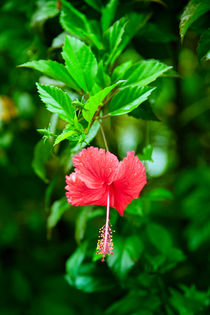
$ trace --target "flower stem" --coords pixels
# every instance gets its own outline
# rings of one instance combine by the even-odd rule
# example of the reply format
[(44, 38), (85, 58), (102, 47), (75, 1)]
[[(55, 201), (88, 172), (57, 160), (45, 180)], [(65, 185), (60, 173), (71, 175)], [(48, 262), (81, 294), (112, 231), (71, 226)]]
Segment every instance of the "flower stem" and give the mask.
[(100, 122), (100, 125), (101, 131), (105, 146), (106, 150), (106, 151), (110, 151), (109, 150), (107, 142), (104, 131), (102, 124)]

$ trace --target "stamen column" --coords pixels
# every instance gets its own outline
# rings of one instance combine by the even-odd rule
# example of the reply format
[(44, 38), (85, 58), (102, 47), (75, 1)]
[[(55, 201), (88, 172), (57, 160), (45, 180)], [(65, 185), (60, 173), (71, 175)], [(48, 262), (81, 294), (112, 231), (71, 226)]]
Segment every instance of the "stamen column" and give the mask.
[(107, 208), (106, 217), (106, 221), (105, 225), (101, 228), (99, 232), (100, 232), (99, 238), (97, 246), (97, 250), (96, 254), (100, 255), (104, 255), (102, 257), (102, 261), (106, 260), (105, 259), (105, 255), (108, 255), (113, 254), (113, 248), (112, 235), (112, 231), (109, 225), (109, 221), (110, 205), (110, 196), (108, 192), (107, 199)]

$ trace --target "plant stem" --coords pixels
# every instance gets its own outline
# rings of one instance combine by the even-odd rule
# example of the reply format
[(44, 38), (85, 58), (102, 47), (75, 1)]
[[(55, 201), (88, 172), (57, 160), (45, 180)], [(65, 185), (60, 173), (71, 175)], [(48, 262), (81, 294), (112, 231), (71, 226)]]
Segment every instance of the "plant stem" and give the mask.
[[(53, 113), (51, 116), (50, 123), (50, 132), (54, 134), (56, 130), (57, 124), (59, 119), (59, 115), (57, 113)], [(52, 144), (53, 142), (53, 138), (51, 135), (49, 139)]]
[(109, 151), (108, 145), (107, 142), (104, 131), (102, 124), (100, 122), (100, 125), (101, 131), (105, 146), (106, 150)]
[(106, 114), (106, 115), (98, 117), (100, 119), (105, 119), (111, 116), (109, 115), (111, 114)]

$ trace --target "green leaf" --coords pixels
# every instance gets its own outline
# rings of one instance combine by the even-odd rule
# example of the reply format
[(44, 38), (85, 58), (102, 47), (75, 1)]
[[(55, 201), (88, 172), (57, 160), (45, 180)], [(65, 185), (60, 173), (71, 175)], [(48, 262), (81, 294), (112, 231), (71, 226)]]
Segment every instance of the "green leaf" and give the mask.
[(83, 69), (79, 61), (79, 59), (75, 49), (78, 42), (79, 46), (81, 46), (82, 42), (77, 39), (73, 39), (73, 46), (72, 48), (71, 39), (73, 38), (72, 36), (70, 40), (70, 36), (66, 36), (65, 41), (63, 48), (62, 55), (65, 61), (66, 66), (70, 74), (81, 88), (85, 91), (87, 91), (87, 87), (83, 71)]
[[(106, 66), (110, 65), (112, 67), (115, 61), (126, 47), (131, 40), (139, 31), (146, 23), (150, 17), (150, 14), (139, 14), (132, 12), (131, 12), (124, 17), (117, 21), (108, 29), (106, 31), (104, 34), (104, 40), (105, 46), (109, 54), (107, 54)], [(121, 77), (118, 78), (121, 79)]]
[(51, 146), (49, 142), (50, 141), (45, 141), (45, 142), (42, 140), (36, 144), (34, 151), (34, 157), (32, 162), (32, 166), (36, 174), (46, 183), (50, 182), (49, 181), (47, 177), (46, 170), (46, 163), (49, 159), (51, 156)]
[(139, 216), (141, 216), (142, 218), (143, 214), (143, 203), (141, 198), (137, 198), (139, 199), (135, 199), (127, 206), (125, 212), (126, 210), (125, 214), (128, 213)]
[(70, 33), (73, 33), (79, 36), (81, 35), (80, 31), (89, 33), (89, 26), (88, 21), (85, 15), (76, 9), (68, 2), (64, 0), (62, 2), (62, 7), (61, 16), (60, 20), (61, 24), (66, 31)]
[[(130, 314), (135, 315), (153, 315), (156, 313), (160, 314), (162, 313), (158, 311), (161, 304), (160, 298), (157, 294), (155, 290), (155, 288), (150, 287), (146, 290), (139, 289), (137, 286), (136, 288), (130, 289), (128, 294), (124, 296), (120, 299), (116, 301), (110, 306), (108, 308), (105, 312), (105, 315), (126, 315)], [(134, 279), (135, 282), (138, 279)]]
[(101, 260), (101, 256), (97, 254), (96, 253), (95, 249), (93, 255), (92, 260), (93, 262), (97, 262), (97, 261)]
[[(151, 253), (147, 253), (146, 252), (145, 257), (148, 261), (150, 265), (153, 269), (153, 271), (157, 271), (157, 270), (161, 273), (165, 273), (166, 271), (171, 269), (179, 263), (186, 259), (182, 251), (179, 249), (172, 247), (172, 243), (168, 233), (161, 226), (158, 226), (158, 228), (153, 229), (149, 232), (152, 234), (148, 236), (151, 242), (158, 251), (158, 253), (153, 249), (152, 248)], [(154, 235), (158, 232), (157, 236)], [(147, 232), (149, 235), (148, 231)]]
[(134, 235), (123, 239), (124, 238), (118, 236), (115, 242), (115, 239), (114, 242), (114, 246), (113, 255), (109, 256), (107, 260), (108, 265), (119, 278), (124, 279), (130, 270), (132, 268), (139, 258), (141, 254), (143, 249), (143, 245), (141, 241), (139, 236)]
[(136, 108), (147, 99), (154, 89), (155, 88), (144, 87), (140, 87), (136, 86), (134, 87), (130, 86), (125, 88), (120, 89), (118, 93), (113, 97), (109, 105), (109, 112), (111, 116), (113, 116), (122, 115), (130, 112)]
[(68, 130), (63, 130), (63, 132), (58, 136), (56, 138), (54, 145), (56, 145), (62, 141), (69, 138), (74, 135), (79, 133), (73, 129), (66, 129)]
[(47, 187), (45, 191), (45, 199), (44, 201), (45, 205), (45, 209), (46, 213), (49, 213), (50, 212), (51, 202), (52, 195), (56, 185), (58, 178), (58, 174), (56, 174), (54, 178), (51, 181)]
[(70, 257), (66, 262), (66, 272), (67, 274), (69, 279), (72, 283), (76, 281), (77, 276), (80, 269), (80, 267), (85, 257), (87, 249), (87, 242), (84, 242), (84, 243), (80, 245), (74, 253)]
[(70, 74), (81, 88), (85, 91), (90, 91), (94, 84), (98, 68), (96, 59), (90, 48), (77, 38), (66, 36), (62, 54), (66, 64), (66, 66)]
[(180, 262), (184, 261), (186, 257), (185, 256), (181, 250), (177, 248), (173, 248), (173, 247), (169, 249), (166, 254), (167, 259), (163, 267), (161, 267), (161, 271), (164, 272), (171, 269), (175, 266)]
[(50, 229), (54, 228), (59, 221), (64, 212), (68, 210), (70, 206), (69, 205), (65, 197), (62, 198), (54, 202), (51, 208), (49, 217), (48, 217), (47, 221), (47, 225), (48, 229)]
[(90, 206), (84, 206), (86, 207), (82, 207), (77, 217), (76, 222), (75, 235), (75, 239), (79, 245), (84, 236), (88, 219), (89, 219), (89, 216), (92, 210), (92, 207)]
[(198, 56), (201, 61), (205, 60), (207, 54), (210, 53), (210, 28), (206, 30), (201, 36), (199, 41), (197, 50)]
[(109, 0), (109, 1), (106, 5), (102, 10), (102, 12), (101, 23), (103, 32), (110, 26), (115, 16), (116, 11), (118, 4), (118, 0)]
[(130, 116), (134, 116), (132, 117), (139, 118), (144, 120), (159, 121), (160, 121), (155, 114), (149, 102), (147, 101), (140, 106), (131, 112), (127, 114)]
[[(139, 31), (146, 23), (149, 18), (150, 18), (150, 14), (139, 14), (132, 12), (114, 23), (114, 25), (107, 30), (104, 34), (104, 39), (107, 47), (110, 52), (107, 61), (107, 66), (110, 62), (111, 67), (112, 66), (114, 62), (126, 47), (131, 40)], [(119, 77), (120, 80), (123, 77)]]
[(106, 73), (104, 68), (103, 61), (101, 60), (98, 65), (97, 82), (100, 86), (100, 87), (104, 88), (110, 85), (111, 84), (111, 80), (110, 76)]
[(64, 32), (61, 33), (55, 37), (54, 38), (52, 41), (51, 45), (49, 49), (50, 50), (58, 49), (62, 48), (63, 45), (65, 40), (66, 33)]
[(104, 39), (105, 45), (108, 51), (109, 52), (107, 62), (106, 60), (106, 65), (112, 65), (118, 56), (118, 48), (122, 40), (122, 37), (124, 33), (126, 24), (127, 24), (127, 20), (125, 18), (121, 18), (121, 19), (115, 22), (104, 34)]
[(55, 17), (59, 12), (59, 11), (57, 7), (57, 1), (55, 0), (47, 1), (47, 2), (42, 0), (40, 1), (41, 0), (37, 1), (38, 5), (38, 7), (34, 14), (33, 13), (31, 24), (32, 27), (41, 26), (44, 24), (47, 19)]
[(171, 66), (168, 66), (156, 60), (150, 59), (152, 60), (144, 60), (137, 63), (130, 67), (123, 75), (121, 79), (128, 80), (122, 85), (126, 85), (126, 86), (130, 85), (134, 86), (135, 85), (140, 86), (144, 86), (149, 84), (155, 80), (164, 73), (168, 71), (168, 70), (172, 68)]
[(122, 78), (122, 77), (127, 70), (131, 67), (133, 62), (130, 60), (128, 61), (127, 61), (114, 68), (114, 70), (112, 76), (112, 82), (114, 83)]
[(38, 90), (41, 100), (45, 103), (48, 110), (54, 113), (58, 113), (62, 119), (63, 119), (73, 124), (74, 124), (74, 122), (75, 114), (74, 116), (75, 111), (74, 107), (73, 107), (71, 99), (67, 93), (66, 93), (62, 90), (56, 87), (44, 85), (41, 85), (37, 83), (37, 86)]
[(171, 199), (172, 201), (173, 197), (173, 194), (168, 189), (162, 188), (156, 188), (147, 193), (146, 198), (147, 198), (153, 201), (163, 201), (167, 199)]
[(166, 254), (158, 254), (154, 255), (148, 254), (146, 252), (145, 257), (148, 262), (149, 262), (150, 266), (150, 269), (152, 266), (152, 271), (155, 272), (159, 271), (160, 273), (160, 270), (164, 265), (165, 264), (167, 259)]
[(92, 23), (87, 19), (85, 15), (76, 9), (68, 2), (64, 0), (62, 2), (62, 9), (60, 17), (60, 22), (62, 26), (65, 30), (71, 34), (74, 34), (81, 38), (91, 42), (92, 43), (99, 49), (101, 49), (102, 45), (98, 39), (96, 33), (97, 35), (97, 29), (93, 28), (94, 23)]
[(85, 104), (82, 113), (83, 113), (83, 117), (87, 120), (85, 121), (91, 122), (92, 119), (99, 106), (101, 106), (103, 105), (103, 101), (108, 94), (121, 82), (117, 82), (117, 83), (105, 88), (93, 96), (91, 96)]
[(70, 75), (64, 65), (52, 60), (37, 60), (39, 61), (34, 61), (25, 63), (19, 66), (20, 67), (26, 67), (34, 69), (39, 71), (52, 78), (63, 82), (68, 86), (73, 89), (77, 91), (81, 90), (80, 89), (79, 87)]
[[(100, 127), (100, 125), (98, 121), (95, 121), (92, 126), (87, 133), (84, 140), (86, 144), (86, 145), (90, 143), (95, 137), (97, 134)], [(81, 143), (81, 146), (85, 145), (83, 144), (85, 143)]]
[(110, 290), (114, 286), (113, 281), (110, 281), (109, 277), (105, 274), (101, 272), (101, 266), (99, 266), (95, 263), (83, 263), (87, 252), (87, 242), (80, 245), (70, 258), (66, 261), (66, 279), (68, 283), (78, 289), (88, 293), (93, 292)]
[[(37, 129), (38, 132), (44, 136), (42, 138), (44, 142), (49, 139), (51, 142), (52, 138), (53, 137), (57, 137), (57, 133), (56, 135), (55, 133), (50, 131), (50, 124), (47, 130), (46, 128), (44, 129)], [(56, 115), (58, 114), (53, 114)]]
[(161, 226), (157, 224), (153, 223), (149, 223), (147, 226), (147, 233), (150, 240), (153, 245), (160, 251), (164, 253), (168, 253), (167, 252), (172, 246), (172, 242), (171, 237), (167, 230)]
[(85, 147), (90, 144), (90, 142), (94, 139), (98, 132), (100, 127), (100, 123), (96, 120), (92, 125), (91, 128), (86, 131), (86, 134), (82, 133), (82, 138), (73, 145), (71, 142), (71, 147), (67, 149), (67, 153), (65, 154), (64, 159), (66, 160), (65, 165), (65, 171), (66, 173), (69, 172), (69, 171), (72, 166), (72, 160), (73, 156), (79, 152)]
[(210, 4), (209, 0), (190, 0), (186, 6), (181, 16), (180, 27), (180, 33), (181, 39), (182, 41), (188, 29), (192, 24), (194, 22), (201, 16), (210, 10)]
[(210, 51), (208, 51), (206, 55), (201, 59), (204, 61), (206, 61), (210, 60)]
[(116, 285), (110, 279), (107, 275), (103, 275), (99, 269), (98, 267), (97, 269), (96, 263), (87, 263), (80, 266), (80, 268), (79, 273), (76, 278), (74, 282), (71, 279), (67, 273), (66, 277), (65, 277), (67, 281), (70, 285), (75, 287), (78, 290), (80, 290), (87, 293), (98, 292), (108, 291), (114, 287)]
[(180, 291), (170, 288), (170, 303), (174, 308), (177, 312), (177, 313), (181, 315), (208, 314), (208, 312), (210, 301), (210, 292), (209, 290), (205, 292), (197, 290), (195, 286), (193, 285), (189, 287), (185, 286), (186, 285), (181, 285), (180, 287), (181, 291)]
[(152, 156), (153, 150), (153, 148), (151, 144), (148, 145), (143, 148), (143, 154), (139, 154), (138, 156), (141, 161), (149, 161), (153, 162)]
[[(0, 133), (0, 148), (3, 149), (1, 148), (6, 148), (10, 147), (14, 138), (14, 137), (13, 133), (9, 131), (7, 132), (4, 131), (3, 133)], [(1, 105), (1, 101), (0, 103)]]
[(97, 134), (100, 127), (100, 125), (98, 121), (94, 121), (93, 125), (92, 125), (87, 134), (86, 134), (83, 142), (76, 144), (76, 146), (75, 146), (71, 149), (71, 153), (74, 154), (79, 151), (86, 146), (94, 139)]
[(101, 12), (102, 5), (101, 0), (85, 0), (86, 3), (93, 8), (99, 12)]
[(48, 138), (51, 136), (57, 136), (48, 129), (44, 128), (45, 129), (37, 129), (37, 131), (43, 135)]
[(123, 33), (123, 38), (118, 48), (117, 56), (115, 57), (118, 57), (126, 47), (131, 40), (140, 30), (147, 22), (151, 15), (152, 14), (147, 14), (143, 13), (139, 14), (139, 13), (132, 12), (126, 15), (127, 22), (124, 34)]
[(90, 220), (98, 217), (102, 217), (104, 214), (104, 209), (100, 208), (98, 209), (94, 209), (94, 211), (90, 212), (88, 217), (89, 219)]
[(164, 1), (160, 0), (138, 0), (141, 2), (155, 2), (160, 4), (166, 7), (167, 7), (166, 3)]
[(143, 29), (141, 30), (139, 35), (143, 37), (146, 40), (150, 42), (159, 43), (169, 43), (177, 40), (177, 36), (169, 29), (166, 28), (165, 25), (160, 24), (162, 23), (155, 23), (149, 22), (151, 23), (147, 23)]

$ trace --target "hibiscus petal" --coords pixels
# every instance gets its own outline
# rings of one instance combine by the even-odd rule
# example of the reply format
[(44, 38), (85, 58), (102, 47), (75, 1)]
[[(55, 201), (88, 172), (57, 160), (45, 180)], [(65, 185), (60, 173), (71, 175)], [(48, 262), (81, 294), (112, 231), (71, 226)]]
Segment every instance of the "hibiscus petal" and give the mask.
[(66, 194), (67, 200), (71, 205), (75, 206), (94, 205), (98, 205), (105, 206), (107, 202), (107, 186), (105, 185), (99, 188), (95, 188), (93, 189), (86, 186), (85, 182), (83, 182), (77, 174), (78, 173), (73, 173), (69, 176), (66, 176), (66, 184), (67, 184), (65, 188), (67, 190)]
[(119, 162), (116, 156), (109, 152), (107, 152), (103, 149), (93, 148), (95, 147), (91, 147), (82, 150), (79, 154), (75, 156), (73, 160), (73, 164), (76, 168), (75, 171), (79, 176), (81, 180), (85, 183), (87, 187), (92, 188), (96, 188), (103, 187), (104, 183), (109, 184), (113, 181), (113, 179), (116, 175), (117, 170), (119, 165)]
[(116, 177), (112, 184), (110, 188), (110, 203), (111, 207), (116, 208), (122, 217), (124, 211), (126, 207), (133, 199), (138, 198), (141, 191), (147, 182), (146, 178), (145, 169), (143, 165), (138, 158), (135, 156), (133, 151), (127, 153), (127, 157), (120, 163)]

